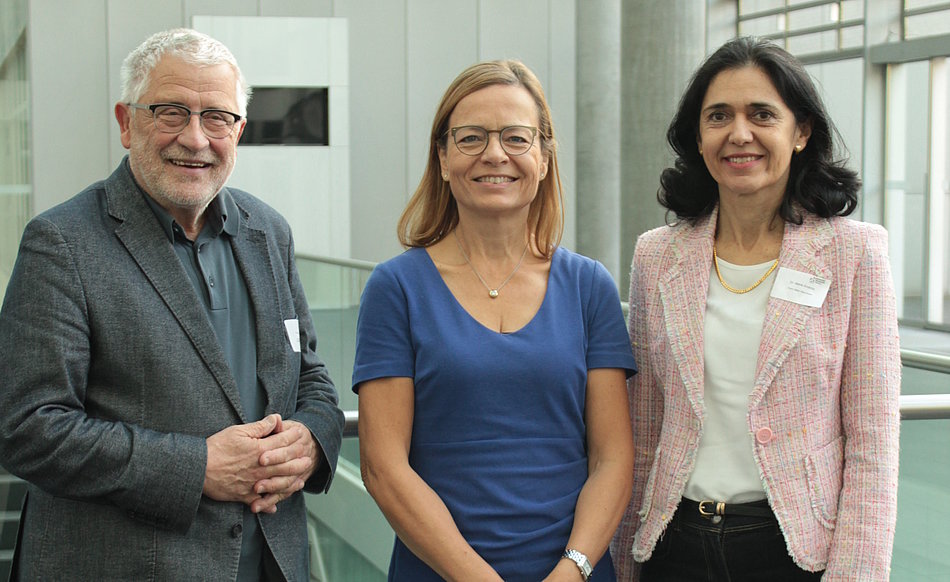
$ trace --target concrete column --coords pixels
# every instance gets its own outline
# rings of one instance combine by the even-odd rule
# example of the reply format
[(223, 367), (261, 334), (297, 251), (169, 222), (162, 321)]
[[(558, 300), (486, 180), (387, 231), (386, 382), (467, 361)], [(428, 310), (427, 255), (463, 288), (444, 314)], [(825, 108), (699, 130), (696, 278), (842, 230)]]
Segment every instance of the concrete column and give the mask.
[(706, 0), (625, 0), (622, 5), (621, 175), (622, 179), (620, 240), (621, 268), (621, 296), (625, 301), (629, 282), (629, 268), (637, 237), (645, 231), (664, 224), (664, 210), (656, 201), (660, 172), (672, 163), (673, 158), (666, 140), (666, 130), (689, 78), (705, 57)]
[(576, 144), (577, 158), (576, 227), (578, 252), (600, 260), (618, 283), (624, 270), (621, 260), (621, 148), (621, 0), (577, 0), (576, 22), (577, 40), (577, 73)]

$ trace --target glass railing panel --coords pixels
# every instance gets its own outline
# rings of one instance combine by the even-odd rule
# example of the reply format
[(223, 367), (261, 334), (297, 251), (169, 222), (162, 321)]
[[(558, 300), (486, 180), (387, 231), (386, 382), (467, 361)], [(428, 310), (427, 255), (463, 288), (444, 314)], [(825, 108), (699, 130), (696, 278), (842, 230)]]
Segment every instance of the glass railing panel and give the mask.
[[(385, 580), (394, 537), (392, 530), (363, 486), (359, 468), (358, 438), (344, 438), (335, 477), (328, 495), (306, 495), (311, 549), (311, 578), (323, 582), (371, 582)], [(350, 390), (356, 340), (355, 335), (360, 296), (374, 265), (357, 261), (341, 261), (297, 254), (297, 266), (308, 300), (318, 339), (318, 352), (325, 362), (338, 390), (341, 409), (354, 411), (358, 408), (356, 395)]]
[[(352, 368), (355, 356), (355, 336), (360, 296), (374, 265), (368, 262), (356, 261), (343, 261), (297, 254), (297, 267), (308, 299), (318, 338), (318, 352), (325, 362), (337, 388), (340, 399), (340, 407), (344, 410), (354, 410), (358, 408), (357, 398), (351, 389)], [(340, 454), (355, 465), (359, 465), (358, 442), (354, 439), (346, 439)]]
[[(945, 579), (950, 569), (950, 489), (947, 485), (950, 481), (950, 419), (905, 421), (901, 423), (901, 444), (898, 495), (898, 517), (890, 582), (910, 582)], [(902, 394), (944, 394), (950, 391), (950, 374), (935, 371), (912, 368), (905, 365), (902, 377)]]
[[(308, 523), (311, 527), (311, 545), (326, 543), (334, 547), (340, 546), (348, 547), (345, 553), (333, 558), (335, 565), (327, 565), (327, 555), (323, 554), (323, 566), (327, 568), (329, 581), (348, 580), (372, 580), (385, 578), (395, 537), (393, 531), (373, 500), (363, 486), (358, 467), (341, 457), (333, 483), (328, 495), (307, 495)], [(351, 567), (359, 572), (374, 571), (374, 576), (356, 577), (338, 577), (333, 572), (346, 571)], [(332, 539), (327, 543), (322, 538), (323, 532), (332, 531)], [(315, 574), (319, 569), (312, 559), (312, 569)]]
[(311, 578), (324, 582), (384, 582), (387, 578), (387, 574), (359, 553), (356, 548), (335, 532), (333, 528), (322, 522), (319, 518), (313, 517), (309, 523), (311, 532), (312, 557)]
[(26, 483), (9, 474), (4, 470), (0, 468), (0, 580), (8, 580), (11, 567), (13, 551), (17, 534), (19, 521), (19, 514), (26, 487)]
[[(898, 517), (891, 581), (898, 582), (941, 579), (950, 569), (950, 500), (950, 448), (950, 419), (934, 420), (906, 420), (901, 423), (901, 445)], [(338, 472), (329, 496), (307, 496), (313, 542), (321, 549), (322, 569), (328, 580), (380, 580), (384, 578), (393, 539), (392, 530), (362, 486), (359, 473), (358, 438), (346, 438)], [(298, 266), (310, 303), (320, 343), (320, 352), (326, 361), (341, 394), (341, 408), (355, 412), (358, 403), (350, 385), (359, 297), (372, 268), (371, 264), (322, 263), (318, 258), (298, 257)], [(945, 360), (922, 354), (908, 356), (906, 352), (902, 383), (902, 395), (945, 394), (950, 392), (950, 375)], [(337, 562), (328, 562), (326, 557), (332, 554)], [(351, 577), (348, 571), (361, 573)], [(315, 566), (314, 577), (320, 572)]]

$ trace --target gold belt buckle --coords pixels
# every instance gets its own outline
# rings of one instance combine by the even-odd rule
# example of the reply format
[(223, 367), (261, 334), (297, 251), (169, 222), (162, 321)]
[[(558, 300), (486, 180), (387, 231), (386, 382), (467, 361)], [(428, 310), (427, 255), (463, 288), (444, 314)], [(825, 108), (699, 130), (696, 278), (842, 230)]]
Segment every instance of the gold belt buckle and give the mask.
[[(715, 502), (711, 500), (704, 500), (698, 503), (698, 512), (704, 517), (711, 518), (717, 515), (721, 516), (724, 515), (725, 503), (723, 502)], [(715, 508), (707, 511), (704, 506), (708, 504), (711, 505), (715, 504)]]

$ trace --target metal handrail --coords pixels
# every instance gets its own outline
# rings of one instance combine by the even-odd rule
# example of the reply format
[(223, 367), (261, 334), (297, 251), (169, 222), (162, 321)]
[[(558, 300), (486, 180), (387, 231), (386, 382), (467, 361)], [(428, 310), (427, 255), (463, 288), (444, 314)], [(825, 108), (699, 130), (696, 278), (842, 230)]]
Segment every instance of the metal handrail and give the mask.
[(299, 252), (295, 252), (295, 258), (310, 261), (329, 264), (338, 266), (366, 271), (372, 271), (378, 263), (369, 261), (354, 259), (346, 259), (310, 254)]
[[(900, 395), (900, 414), (902, 420), (950, 419), (950, 394), (931, 394), (927, 395)], [(907, 349), (900, 349), (902, 365), (905, 367), (918, 369), (950, 375), (950, 356)], [(358, 411), (354, 410), (344, 411), (345, 421), (343, 436), (347, 438), (358, 436)]]
[[(902, 366), (912, 368), (948, 374), (950, 374), (950, 355), (941, 354), (930, 352), (926, 352), (910, 349), (902, 348), (900, 351)], [(625, 318), (629, 315), (629, 303), (625, 301), (621, 301), (622, 310)]]
[(900, 412), (902, 420), (950, 419), (950, 394), (930, 394), (928, 395), (902, 395), (900, 398)]
[(344, 420), (345, 418), (343, 433), (344, 438), (358, 437), (358, 417), (359, 415), (358, 410), (344, 410)]
[(908, 349), (900, 349), (902, 366), (906, 367), (950, 374), (950, 356), (946, 355), (928, 352), (924, 352)]
[[(900, 414), (902, 420), (917, 420), (950, 419), (950, 394), (931, 394), (927, 395), (900, 395)], [(901, 360), (904, 367), (926, 370), (950, 375), (950, 356), (907, 349), (900, 349)], [(345, 423), (343, 437), (349, 438), (358, 436), (358, 411), (354, 410), (344, 411)]]
[[(950, 419), (950, 394), (933, 394), (929, 395), (900, 395), (900, 412), (901, 420), (927, 420)], [(358, 411), (354, 410), (344, 411), (345, 421), (343, 434), (344, 438), (358, 437)]]

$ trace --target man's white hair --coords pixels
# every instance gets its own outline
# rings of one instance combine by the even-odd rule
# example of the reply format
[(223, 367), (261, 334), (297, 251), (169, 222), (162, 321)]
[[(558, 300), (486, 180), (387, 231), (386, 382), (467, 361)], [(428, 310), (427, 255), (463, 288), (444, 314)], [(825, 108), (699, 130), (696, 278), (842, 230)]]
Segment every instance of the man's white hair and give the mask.
[(191, 29), (179, 28), (156, 33), (149, 37), (126, 57), (121, 67), (122, 102), (128, 103), (137, 102), (148, 87), (152, 70), (164, 56), (173, 56), (191, 64), (210, 66), (228, 63), (235, 72), (237, 80), (236, 95), (240, 116), (246, 115), (247, 104), (251, 96), (251, 90), (233, 55), (225, 45), (209, 36)]

